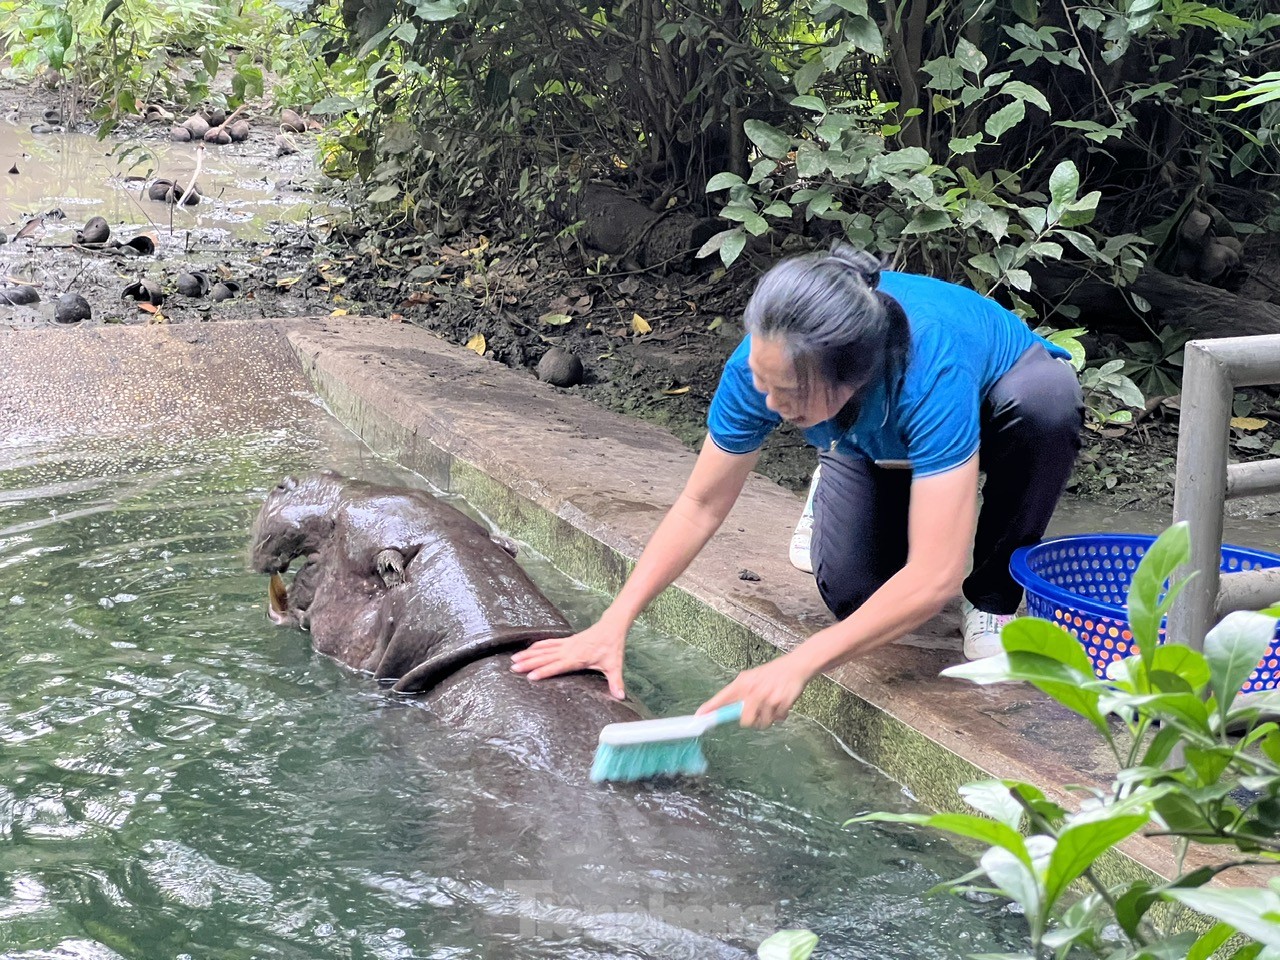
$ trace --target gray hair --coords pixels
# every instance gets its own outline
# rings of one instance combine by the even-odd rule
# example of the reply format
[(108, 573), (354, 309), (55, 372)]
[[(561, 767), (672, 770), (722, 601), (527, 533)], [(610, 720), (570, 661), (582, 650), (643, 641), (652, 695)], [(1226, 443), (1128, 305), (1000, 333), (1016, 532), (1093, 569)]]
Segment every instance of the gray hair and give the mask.
[(801, 390), (807, 395), (818, 379), (832, 386), (853, 386), (855, 391), (849, 414), (840, 417), (851, 421), (857, 410), (859, 397), (868, 385), (886, 379), (892, 393), (905, 369), (910, 347), (910, 330), (905, 312), (896, 299), (877, 289), (882, 265), (874, 256), (842, 242), (831, 249), (801, 255), (779, 262), (760, 279), (745, 309), (743, 321), (748, 334), (779, 341), (796, 368)]

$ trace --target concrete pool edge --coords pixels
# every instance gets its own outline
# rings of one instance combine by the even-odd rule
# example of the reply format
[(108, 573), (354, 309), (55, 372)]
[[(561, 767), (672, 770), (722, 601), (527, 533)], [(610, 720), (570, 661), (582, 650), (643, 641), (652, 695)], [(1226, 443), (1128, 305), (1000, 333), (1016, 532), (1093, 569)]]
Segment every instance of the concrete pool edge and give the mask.
[[(471, 502), (508, 533), (527, 542), (575, 579), (606, 592), (615, 592), (695, 457), (665, 432), (598, 408), (405, 325), (346, 318), (341, 322), (289, 323), (286, 333), (315, 389), (337, 417), (374, 449)], [(930, 808), (967, 811), (956, 791), (965, 783), (993, 777), (1026, 780), (1047, 788), (1051, 797), (1075, 806), (1070, 784), (1096, 782), (1104, 773), (1083, 722), (1028, 690), (974, 687), (938, 679), (937, 670), (958, 658), (949, 620), (875, 655), (859, 659), (812, 684), (796, 707)], [(811, 580), (788, 568), (784, 540), (800, 508), (795, 496), (755, 476), (744, 493), (748, 516), (730, 515), (727, 543), (713, 544), (677, 585), (652, 605), (645, 619), (662, 631), (682, 637), (731, 670), (763, 662), (827, 622)], [(1099, 879), (1109, 883), (1171, 875), (1175, 865), (1172, 846), (1140, 836), (1098, 865)], [(861, 812), (851, 797), (850, 816)]]

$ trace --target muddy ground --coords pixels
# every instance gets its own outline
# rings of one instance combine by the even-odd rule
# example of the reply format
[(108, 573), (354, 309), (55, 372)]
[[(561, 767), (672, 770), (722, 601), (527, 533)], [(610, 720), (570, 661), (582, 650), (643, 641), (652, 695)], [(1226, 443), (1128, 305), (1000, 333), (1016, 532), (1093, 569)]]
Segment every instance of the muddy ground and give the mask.
[[(316, 161), (317, 134), (297, 135), (298, 154), (276, 157), (277, 115), (265, 107), (248, 110), (252, 130), (246, 143), (206, 147), (198, 183), (204, 199), (196, 206), (180, 209), (147, 197), (147, 184), (157, 176), (187, 184), (198, 163), (196, 146), (169, 142), (169, 123), (124, 122), (107, 140), (98, 141), (91, 124), (69, 125), (67, 132), (31, 133), (45, 111), (62, 107), (54, 91), (13, 85), (0, 88), (0, 226), (9, 238), (34, 220), (26, 238), (0, 246), (0, 271), (6, 283), (32, 284), (42, 299), (33, 307), (0, 306), (0, 323), (17, 327), (53, 323), (56, 298), (69, 291), (83, 295), (92, 307), (91, 323), (180, 323), (350, 311), (418, 325), (532, 376), (541, 356), (556, 345), (572, 352), (585, 366), (582, 384), (566, 388), (608, 408), (661, 424), (692, 446), (699, 441), (721, 366), (742, 335), (739, 313), (761, 264), (709, 265), (696, 275), (647, 273), (564, 240), (502, 240), (500, 231), (474, 228), (444, 236), (395, 228), (382, 235), (342, 226), (352, 218), (341, 202), (342, 186), (324, 178)], [(1168, 509), (1177, 447), (1176, 404), (1155, 404), (1131, 426), (1088, 432), (1071, 494), (1112, 508)], [(769, 440), (759, 470), (794, 490), (803, 490), (817, 460), (798, 432), (785, 426)], [(1280, 438), (1280, 408), (1273, 392), (1254, 391), (1241, 398), (1241, 411), (1256, 423), (1234, 431), (1241, 459), (1265, 455)], [(139, 257), (131, 247), (90, 251), (73, 239), (93, 215), (104, 216), (119, 241), (146, 234), (157, 242), (156, 253)], [(240, 286), (234, 298), (219, 302), (176, 292), (178, 276), (196, 271)], [(165, 295), (159, 307), (122, 298), (123, 288), (143, 277), (157, 282)]]

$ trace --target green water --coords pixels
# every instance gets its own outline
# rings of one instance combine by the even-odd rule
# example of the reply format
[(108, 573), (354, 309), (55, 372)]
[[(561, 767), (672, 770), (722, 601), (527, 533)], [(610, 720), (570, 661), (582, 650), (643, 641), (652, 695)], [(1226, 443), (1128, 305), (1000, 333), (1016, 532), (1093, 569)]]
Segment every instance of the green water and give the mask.
[[(610, 913), (528, 887), (527, 833), (538, 833), (541, 812), (514, 809), (481, 778), (485, 746), (437, 721), (420, 701), (393, 698), (372, 681), (313, 653), (305, 634), (273, 627), (263, 616), (264, 580), (245, 567), (246, 530), (261, 498), (283, 473), (324, 465), (373, 480), (421, 481), (373, 457), (335, 426), (171, 443), (163, 448), (108, 440), (53, 446), (0, 446), (0, 953), (7, 958), (452, 958), (743, 957), (771, 929), (804, 924), (822, 935), (825, 957), (955, 957), (1017, 946), (1021, 924), (999, 905), (926, 894), (936, 882), (965, 871), (969, 862), (939, 840), (896, 828), (840, 826), (854, 812), (908, 807), (897, 788), (843, 753), (818, 730), (796, 720), (764, 733), (730, 730), (710, 746), (712, 772), (700, 789), (716, 801), (706, 829), (726, 834), (726, 864), (745, 856), (763, 872), (741, 879), (756, 895), (736, 893), (732, 865), (691, 863), (679, 838), (670, 838), (669, 866), (640, 877), (611, 873), (611, 845), (625, 839), (581, 832), (579, 877), (620, 906)], [(660, 714), (695, 706), (729, 676), (682, 643), (640, 630), (628, 650), (630, 693)], [(531, 571), (576, 624), (587, 624), (606, 602), (526, 555)], [(716, 902), (715, 882), (726, 890), (723, 914), (694, 916), (670, 892), (682, 883)], [(522, 815), (530, 826), (511, 844), (500, 829)]]

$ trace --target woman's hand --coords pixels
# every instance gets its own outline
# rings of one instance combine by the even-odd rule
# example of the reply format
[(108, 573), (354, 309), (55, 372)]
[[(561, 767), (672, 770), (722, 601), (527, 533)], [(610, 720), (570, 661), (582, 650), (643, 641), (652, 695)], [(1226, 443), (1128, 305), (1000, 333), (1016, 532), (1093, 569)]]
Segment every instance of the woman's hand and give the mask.
[(528, 675), (530, 680), (538, 680), (580, 670), (596, 670), (603, 673), (608, 683), (611, 695), (620, 700), (626, 698), (622, 677), (623, 656), (626, 639), (627, 626), (620, 627), (602, 621), (570, 637), (542, 640), (513, 655), (512, 671)]
[(739, 700), (744, 704), (741, 726), (763, 729), (785, 718), (794, 703), (813, 674), (788, 654), (762, 665), (739, 673), (736, 679), (697, 709), (697, 714), (701, 715)]

